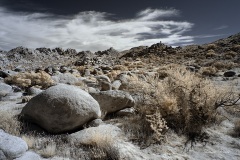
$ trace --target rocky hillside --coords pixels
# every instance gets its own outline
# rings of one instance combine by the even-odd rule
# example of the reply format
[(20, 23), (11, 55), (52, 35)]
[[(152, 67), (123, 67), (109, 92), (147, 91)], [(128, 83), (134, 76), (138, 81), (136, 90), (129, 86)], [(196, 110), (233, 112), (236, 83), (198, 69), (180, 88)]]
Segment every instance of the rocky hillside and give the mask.
[(107, 159), (122, 160), (197, 159), (231, 159), (236, 160), (240, 158), (240, 102), (240, 34), (239, 34), (207, 44), (173, 48), (161, 43), (154, 44), (150, 46), (141, 46), (120, 52), (112, 48), (106, 50), (93, 53), (89, 51), (76, 51), (75, 49), (47, 48), (30, 49), (22, 47), (18, 47), (9, 51), (0, 51), (0, 160), (6, 160), (10, 159), (19, 160), (34, 159), (65, 160), (86, 159), (103, 160)]

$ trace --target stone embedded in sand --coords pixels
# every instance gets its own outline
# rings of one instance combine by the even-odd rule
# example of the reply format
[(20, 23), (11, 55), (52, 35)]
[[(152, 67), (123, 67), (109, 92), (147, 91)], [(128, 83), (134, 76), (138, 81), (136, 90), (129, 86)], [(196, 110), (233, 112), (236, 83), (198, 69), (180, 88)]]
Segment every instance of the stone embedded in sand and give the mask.
[(30, 100), (23, 109), (22, 112), (23, 118), (39, 125), (48, 131), (54, 133), (58, 133), (70, 131), (76, 129), (80, 127), (89, 121), (97, 118), (101, 116), (100, 108), (98, 102), (90, 95), (86, 92), (77, 87), (63, 84), (59, 84), (59, 85), (51, 87), (45, 91), (39, 94)]

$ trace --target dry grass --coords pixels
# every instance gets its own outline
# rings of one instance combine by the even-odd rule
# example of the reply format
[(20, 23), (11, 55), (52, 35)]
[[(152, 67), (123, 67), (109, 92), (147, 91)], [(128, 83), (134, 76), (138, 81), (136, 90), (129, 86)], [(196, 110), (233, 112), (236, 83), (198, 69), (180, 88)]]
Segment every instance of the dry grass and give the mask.
[(32, 136), (23, 135), (21, 138), (27, 143), (29, 149), (33, 149), (35, 145), (35, 138)]
[(43, 71), (41, 71), (36, 73), (34, 72), (30, 72), (20, 73), (16, 75), (5, 78), (5, 82), (9, 84), (14, 84), (22, 88), (28, 88), (34, 86), (41, 86), (41, 88), (47, 88), (53, 85), (54, 83), (54, 81), (52, 80), (50, 75)]
[(18, 136), (20, 136), (21, 124), (21, 122), (19, 122), (17, 116), (11, 112), (9, 111), (1, 111), (0, 114), (0, 129), (2, 129), (6, 132), (13, 135)]
[(52, 142), (48, 144), (40, 151), (41, 156), (45, 158), (49, 158), (55, 156), (56, 154), (56, 144), (53, 142)]
[(89, 146), (89, 152), (88, 157), (89, 155), (90, 159), (97, 160), (103, 160), (107, 159), (118, 160), (120, 159), (120, 155), (119, 155), (116, 137), (115, 138), (110, 135), (112, 134), (103, 134), (94, 131), (89, 133), (91, 136), (91, 138), (87, 141), (85, 145)]

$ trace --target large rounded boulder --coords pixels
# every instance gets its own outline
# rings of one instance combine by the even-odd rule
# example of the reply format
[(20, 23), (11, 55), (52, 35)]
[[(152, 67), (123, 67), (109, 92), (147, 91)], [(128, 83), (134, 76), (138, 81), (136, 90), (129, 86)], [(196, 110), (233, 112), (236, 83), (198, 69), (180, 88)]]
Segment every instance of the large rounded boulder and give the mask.
[(60, 84), (52, 87), (32, 98), (24, 107), (21, 113), (24, 119), (37, 124), (46, 130), (52, 133), (60, 133), (74, 130), (80, 127), (86, 123), (101, 116), (100, 106), (96, 100), (90, 95), (86, 92), (75, 86), (68, 85), (64, 84)]

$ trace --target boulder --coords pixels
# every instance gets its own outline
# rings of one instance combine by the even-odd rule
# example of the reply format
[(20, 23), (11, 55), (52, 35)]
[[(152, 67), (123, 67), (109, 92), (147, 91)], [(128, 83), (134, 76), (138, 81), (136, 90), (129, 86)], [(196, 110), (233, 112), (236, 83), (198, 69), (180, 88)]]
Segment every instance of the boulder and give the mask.
[(100, 105), (102, 111), (103, 111), (106, 113), (112, 113), (121, 110), (125, 108), (129, 108), (134, 106), (135, 104), (135, 103), (131, 95), (127, 92), (116, 90), (108, 90), (110, 91), (105, 91), (89, 93), (93, 96), (93, 98), (97, 100)]
[(232, 71), (227, 71), (224, 73), (224, 77), (232, 77), (236, 75), (236, 72)]
[(78, 78), (73, 75), (70, 73), (60, 73), (60, 74), (53, 76), (52, 77), (53, 80), (57, 83), (72, 84), (74, 84), (78, 82)]
[(120, 80), (115, 80), (112, 84), (112, 89), (114, 90), (118, 90), (120, 88), (121, 84), (122, 84)]
[(23, 118), (37, 124), (48, 131), (54, 133), (59, 133), (71, 131), (76, 129), (82, 126), (86, 123), (101, 116), (100, 108), (98, 102), (90, 95), (88, 93), (77, 87), (64, 84), (60, 84), (49, 88), (31, 99), (24, 107), (21, 113), (23, 116)]
[(6, 133), (2, 130), (0, 128), (0, 157), (4, 159), (4, 157), (8, 159), (12, 159), (20, 157), (28, 150), (28, 147), (25, 141), (18, 137), (10, 135), (11, 134)]
[(12, 87), (11, 86), (4, 83), (0, 83), (0, 99), (8, 94), (12, 92)]
[(41, 156), (36, 153), (31, 151), (27, 151), (24, 155), (20, 157), (15, 159), (16, 160), (41, 160), (42, 159)]

